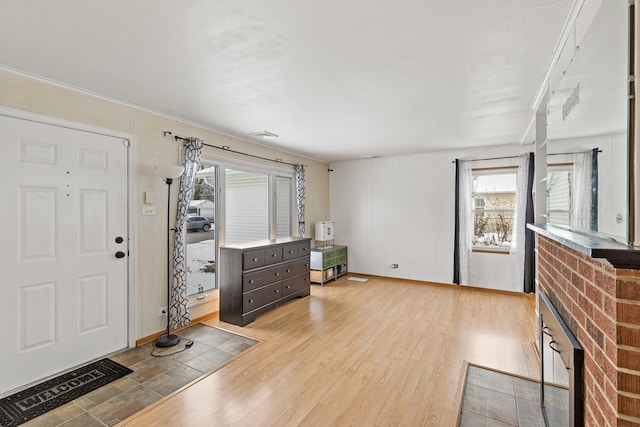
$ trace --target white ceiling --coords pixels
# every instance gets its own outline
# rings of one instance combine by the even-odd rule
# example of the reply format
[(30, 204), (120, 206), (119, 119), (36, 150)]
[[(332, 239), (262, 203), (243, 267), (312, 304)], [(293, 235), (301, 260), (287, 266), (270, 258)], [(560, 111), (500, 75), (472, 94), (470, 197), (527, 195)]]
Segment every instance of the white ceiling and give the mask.
[[(193, 122), (233, 136), (328, 161), (351, 159), (373, 154), (383, 156), (521, 142), (533, 116), (530, 106), (544, 78), (572, 0), (366, 0), (242, 0), (5, 0), (0, 2), (0, 65), (32, 74)], [(267, 142), (247, 135), (264, 129), (281, 136)]]

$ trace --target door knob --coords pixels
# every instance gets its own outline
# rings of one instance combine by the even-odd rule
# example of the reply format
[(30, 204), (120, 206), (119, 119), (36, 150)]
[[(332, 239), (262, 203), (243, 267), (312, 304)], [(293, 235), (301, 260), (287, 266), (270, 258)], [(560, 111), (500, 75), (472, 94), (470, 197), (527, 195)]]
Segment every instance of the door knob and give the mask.
[(119, 237), (116, 237), (115, 241), (117, 244), (121, 244), (124, 240), (121, 236), (117, 236)]
[(121, 251), (117, 251), (119, 252), (116, 252), (115, 257), (119, 259), (125, 257), (125, 253)]

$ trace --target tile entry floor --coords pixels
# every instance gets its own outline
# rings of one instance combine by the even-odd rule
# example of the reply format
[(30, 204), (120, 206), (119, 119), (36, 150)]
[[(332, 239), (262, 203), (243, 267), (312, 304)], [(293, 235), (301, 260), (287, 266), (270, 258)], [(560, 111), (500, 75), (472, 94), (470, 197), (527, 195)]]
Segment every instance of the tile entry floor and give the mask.
[[(460, 418), (459, 427), (505, 427), (509, 426), (522, 427), (546, 427), (540, 405), (540, 383), (505, 374), (488, 369), (484, 369), (473, 365), (469, 365), (467, 375)], [(562, 407), (563, 399), (554, 399), (548, 398), (547, 413), (550, 418), (551, 425), (562, 425), (554, 423), (569, 409)], [(565, 402), (568, 398), (568, 391), (561, 389), (557, 389), (561, 392), (566, 392)], [(550, 404), (557, 404), (558, 407), (551, 407)], [(545, 391), (546, 396), (550, 391)]]
[(22, 425), (27, 426), (101, 427), (114, 425), (163, 397), (175, 391), (208, 372), (214, 369), (258, 342), (255, 340), (201, 324), (197, 324), (177, 333), (183, 339), (190, 339), (194, 341), (193, 345), (181, 352), (166, 356), (159, 357), (151, 355), (154, 350), (152, 343), (113, 355), (109, 358), (133, 370), (130, 374), (32, 420)]

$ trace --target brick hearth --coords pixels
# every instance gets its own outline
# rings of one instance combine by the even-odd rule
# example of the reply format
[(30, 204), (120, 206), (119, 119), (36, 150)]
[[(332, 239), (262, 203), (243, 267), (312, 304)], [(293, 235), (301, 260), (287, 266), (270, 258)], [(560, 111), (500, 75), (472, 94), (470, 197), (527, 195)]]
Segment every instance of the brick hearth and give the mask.
[(584, 350), (584, 417), (586, 426), (640, 426), (640, 270), (618, 269), (606, 260), (592, 258), (546, 237), (538, 234), (538, 273), (539, 289), (546, 293)]

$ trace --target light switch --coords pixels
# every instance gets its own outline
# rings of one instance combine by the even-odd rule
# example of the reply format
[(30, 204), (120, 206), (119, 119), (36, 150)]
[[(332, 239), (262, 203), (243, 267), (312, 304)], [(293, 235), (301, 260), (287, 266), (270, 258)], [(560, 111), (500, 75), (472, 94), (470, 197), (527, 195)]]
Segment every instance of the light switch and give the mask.
[(147, 216), (156, 215), (156, 210), (155, 206), (143, 206), (142, 209), (142, 214), (143, 216)]
[(144, 203), (147, 204), (153, 204), (154, 202), (154, 193), (151, 191), (145, 191), (144, 196)]

